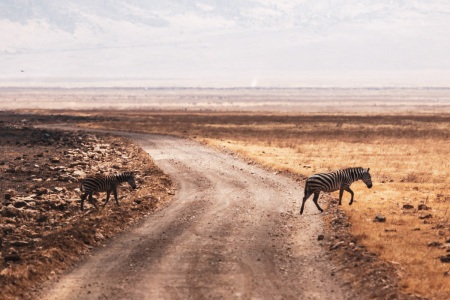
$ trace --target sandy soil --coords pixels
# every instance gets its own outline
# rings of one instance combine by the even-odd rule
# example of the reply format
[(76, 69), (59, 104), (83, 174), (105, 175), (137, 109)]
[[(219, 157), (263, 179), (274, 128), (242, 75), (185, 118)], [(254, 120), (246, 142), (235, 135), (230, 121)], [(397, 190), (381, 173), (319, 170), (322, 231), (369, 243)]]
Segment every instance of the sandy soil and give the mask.
[(344, 290), (329, 263), (329, 258), (317, 238), (323, 231), (322, 217), (312, 207), (308, 207), (304, 216), (298, 216), (298, 202), (302, 195), (302, 188), (296, 182), (286, 177), (269, 172), (229, 155), (210, 149), (190, 140), (156, 135), (128, 134), (151, 155), (157, 165), (177, 181), (178, 188), (174, 201), (143, 221), (140, 225), (110, 241), (80, 265), (54, 282), (41, 297), (47, 299), (246, 299), (254, 298), (269, 299), (342, 299), (347, 298)]

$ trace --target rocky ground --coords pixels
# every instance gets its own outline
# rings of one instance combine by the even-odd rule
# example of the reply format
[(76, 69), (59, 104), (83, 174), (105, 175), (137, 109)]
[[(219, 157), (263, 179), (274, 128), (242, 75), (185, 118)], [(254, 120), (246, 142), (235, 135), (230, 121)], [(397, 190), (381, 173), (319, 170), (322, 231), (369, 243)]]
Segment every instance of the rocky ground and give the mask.
[(338, 208), (337, 200), (332, 200), (329, 212), (325, 217), (328, 235), (323, 237), (324, 241), (324, 246), (329, 249), (331, 258), (336, 266), (335, 275), (341, 277), (349, 288), (356, 291), (366, 291), (368, 296), (372, 299), (423, 299), (416, 295), (409, 295), (402, 292), (399, 286), (399, 278), (395, 266), (379, 259), (374, 253), (370, 252), (349, 233), (349, 229), (351, 225), (345, 213)]
[[(87, 134), (83, 132), (63, 132), (35, 129), (30, 126), (40, 121), (33, 117), (27, 118), (23, 116), (11, 114), (1, 114), (0, 119), (0, 207), (0, 299), (26, 299), (32, 297), (33, 291), (37, 290), (43, 282), (75, 264), (83, 256), (87, 255), (90, 251), (155, 209), (172, 195), (172, 180), (160, 171), (146, 153), (126, 139), (98, 134)], [(118, 173), (124, 171), (134, 171), (138, 189), (131, 192), (129, 186), (123, 185), (119, 190), (120, 208), (111, 200), (103, 210), (97, 210), (89, 203), (85, 203), (85, 211), (80, 211), (80, 179), (90, 174), (105, 173)], [(103, 202), (105, 197), (104, 193), (97, 196), (99, 202)]]

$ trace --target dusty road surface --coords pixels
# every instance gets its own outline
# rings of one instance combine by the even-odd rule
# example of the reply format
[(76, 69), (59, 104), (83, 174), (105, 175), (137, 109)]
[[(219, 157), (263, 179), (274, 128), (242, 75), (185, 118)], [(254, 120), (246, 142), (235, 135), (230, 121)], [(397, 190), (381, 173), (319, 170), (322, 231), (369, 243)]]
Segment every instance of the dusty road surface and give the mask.
[(302, 189), (296, 182), (249, 164), (231, 155), (205, 147), (193, 141), (174, 137), (138, 134), (130, 134), (152, 157), (159, 167), (175, 179), (178, 186), (173, 202), (162, 208), (129, 231), (115, 238), (70, 272), (62, 276), (39, 296), (44, 299), (341, 299), (346, 298), (337, 278), (333, 277), (331, 267), (317, 240), (322, 228), (321, 218), (311, 202), (307, 203), (306, 214), (298, 216), (299, 202), (303, 194)]

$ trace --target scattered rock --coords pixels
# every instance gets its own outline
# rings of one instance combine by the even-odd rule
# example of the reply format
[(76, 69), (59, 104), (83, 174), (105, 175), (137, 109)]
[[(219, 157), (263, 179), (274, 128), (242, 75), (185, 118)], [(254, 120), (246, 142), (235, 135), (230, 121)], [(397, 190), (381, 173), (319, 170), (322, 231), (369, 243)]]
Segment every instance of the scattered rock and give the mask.
[(444, 263), (450, 263), (450, 254), (446, 255), (448, 256), (440, 256), (440, 261)]
[(15, 228), (15, 226), (11, 224), (2, 224), (4, 225), (0, 225), (0, 231), (4, 234), (2, 235), (6, 235), (9, 234), (13, 232)]
[(66, 182), (71, 181), (76, 181), (76, 178), (73, 177), (67, 174), (63, 174), (58, 177), (58, 181), (62, 181)]
[(12, 199), (12, 197), (16, 194), (15, 190), (9, 189), (7, 190), (6, 190), (4, 198), (6, 199), (4, 200), (8, 200)]
[(22, 259), (21, 258), (18, 254), (7, 254), (6, 256), (5, 254), (4, 261), (5, 263), (10, 262), (18, 262)]
[(26, 202), (22, 200), (18, 200), (14, 201), (13, 205), (15, 208), (19, 208), (26, 207), (28, 206), (27, 202)]
[(53, 157), (49, 160), (53, 163), (58, 163), (62, 160), (58, 157)]
[(445, 228), (445, 225), (440, 223), (436, 224), (436, 225), (431, 228), (433, 229), (441, 229)]
[(412, 209), (415, 207), (413, 205), (409, 204), (404, 204), (403, 207), (403, 209)]
[(322, 234), (318, 235), (318, 236), (317, 240), (322, 241), (320, 240), (324, 240), (324, 236), (325, 235)]
[(345, 242), (343, 241), (341, 241), (335, 244), (330, 247), (330, 250), (335, 250), (341, 246), (345, 244)]
[(374, 219), (373, 221), (376, 222), (386, 222), (386, 217), (382, 215), (377, 215)]
[(427, 214), (427, 215), (420, 216), (419, 219), (427, 219), (432, 218), (432, 215), (431, 214)]
[(97, 232), (94, 237), (95, 239), (95, 240), (99, 241), (103, 241), (105, 238), (102, 233), (98, 232)]
[(430, 247), (441, 247), (443, 244), (439, 242), (435, 241), (433, 242), (431, 242), (427, 244), (429, 248)]
[(64, 201), (60, 200), (58, 201), (54, 201), (51, 203), (51, 207), (54, 209), (62, 211), (65, 211), (67, 209), (67, 205)]
[(0, 214), (4, 217), (11, 218), (15, 218), (20, 216), (20, 212), (17, 208), (9, 206), (2, 208), (2, 211), (1, 209)]
[(16, 171), (17, 170), (13, 167), (9, 167), (4, 171), (7, 173), (15, 173)]
[(87, 164), (86, 162), (82, 161), (77, 161), (72, 163), (68, 166), (71, 168), (73, 168), (79, 166), (86, 166)]
[(48, 194), (48, 189), (43, 187), (38, 187), (40, 188), (36, 188), (35, 191), (36, 195), (39, 196), (46, 194)]
[(48, 220), (48, 216), (46, 215), (42, 215), (40, 216), (35, 220), (39, 223), (40, 223), (44, 222)]
[(26, 241), (18, 240), (16, 241), (10, 241), (10, 245), (16, 247), (25, 247), (30, 245), (30, 243)]
[(418, 207), (418, 210), (430, 210), (431, 208), (424, 204), (420, 204)]
[(86, 177), (86, 173), (84, 171), (80, 170), (75, 170), (72, 174), (73, 177), (80, 178)]
[(55, 187), (54, 186), (53, 191), (58, 193), (66, 191), (67, 190), (63, 187)]

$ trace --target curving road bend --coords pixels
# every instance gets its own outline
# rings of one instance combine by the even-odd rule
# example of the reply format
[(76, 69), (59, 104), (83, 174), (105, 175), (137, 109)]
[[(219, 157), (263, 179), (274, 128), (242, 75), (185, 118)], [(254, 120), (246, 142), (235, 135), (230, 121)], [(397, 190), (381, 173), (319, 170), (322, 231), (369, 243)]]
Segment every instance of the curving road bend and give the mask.
[[(333, 277), (326, 255), (317, 242), (317, 237), (322, 231), (322, 220), (311, 206), (302, 217), (298, 215), (299, 203), (303, 194), (302, 189), (296, 182), (285, 177), (271, 173), (228, 154), (209, 148), (190, 140), (166, 136), (143, 134), (124, 134), (139, 143), (151, 156), (159, 167), (177, 182), (178, 188), (173, 201), (147, 218), (141, 225), (111, 240), (108, 244), (50, 286), (41, 297), (47, 299), (344, 299), (345, 295), (337, 278)], [(311, 200), (307, 205), (313, 205)]]

